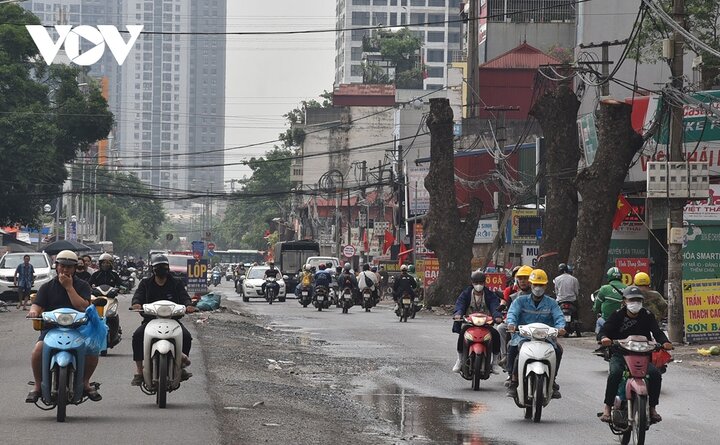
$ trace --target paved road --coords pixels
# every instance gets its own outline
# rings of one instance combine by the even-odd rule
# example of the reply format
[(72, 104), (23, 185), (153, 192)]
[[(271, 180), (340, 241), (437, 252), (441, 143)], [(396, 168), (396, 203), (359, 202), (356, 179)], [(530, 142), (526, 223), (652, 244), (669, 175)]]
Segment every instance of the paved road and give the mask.
[[(355, 305), (346, 316), (337, 309), (319, 312), (311, 308), (303, 308), (294, 300), (269, 305), (257, 299), (244, 304), (252, 313), (270, 316), (276, 329), (286, 329), (293, 334), (330, 341), (325, 348), (345, 357), (376, 357), (384, 364), (377, 372), (356, 376), (357, 398), (376, 407), (387, 421), (395, 425), (399, 433), (418, 443), (519, 444), (605, 444), (618, 443), (608, 429), (595, 415), (601, 408), (607, 370), (605, 362), (589, 353), (594, 347), (591, 339), (563, 339), (565, 353), (559, 378), (564, 398), (554, 401), (544, 410), (541, 424), (524, 421), (522, 412), (505, 394), (502, 374), (482, 383), (482, 389), (477, 392), (471, 391), (469, 382), (450, 372), (455, 356), (456, 335), (451, 333), (451, 321), (432, 315), (420, 315), (406, 324), (400, 324), (388, 306), (375, 308), (372, 313), (365, 313)], [(650, 429), (647, 443), (652, 444), (717, 443), (716, 412), (720, 397), (716, 391), (717, 383), (698, 371), (672, 363), (665, 377), (659, 412), (665, 417), (663, 422)], [(241, 301), (228, 288), (224, 295), (234, 301)]]
[[(121, 319), (126, 335), (122, 342), (101, 359), (93, 380), (101, 382), (102, 401), (67, 407), (67, 421), (63, 424), (56, 423), (54, 411), (41, 411), (34, 405), (25, 403), (24, 399), (32, 388), (26, 384), (33, 379), (29, 364), (29, 354), (37, 338), (37, 332), (33, 331), (29, 321), (24, 320), (24, 313), (13, 310), (9, 313), (0, 313), (0, 404), (0, 442), (8, 444), (64, 443), (70, 438), (73, 443), (99, 444), (104, 442), (116, 444), (216, 444), (220, 441), (208, 395), (200, 345), (196, 341), (191, 352), (193, 377), (177, 391), (169, 393), (167, 409), (156, 408), (154, 396), (148, 396), (129, 384), (134, 371), (131, 355), (130, 335), (139, 323), (139, 316), (131, 312), (121, 313)], [(121, 307), (129, 307), (129, 295), (121, 298)], [(191, 318), (187, 318), (185, 324), (193, 331)]]

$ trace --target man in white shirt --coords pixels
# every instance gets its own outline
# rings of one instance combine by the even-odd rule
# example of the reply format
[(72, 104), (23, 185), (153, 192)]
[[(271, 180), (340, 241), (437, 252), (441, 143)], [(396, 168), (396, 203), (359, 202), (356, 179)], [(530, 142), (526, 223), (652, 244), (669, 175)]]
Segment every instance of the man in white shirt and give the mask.
[(561, 263), (558, 267), (560, 274), (553, 280), (557, 303), (565, 302), (576, 302), (579, 291), (579, 281), (571, 273), (572, 269), (564, 263)]
[(364, 289), (369, 288), (371, 289), (374, 303), (374, 306), (379, 301), (378, 288), (378, 278), (376, 274), (370, 270), (369, 264), (365, 263), (362, 267), (363, 270), (359, 274), (357, 278), (358, 284), (358, 288), (361, 295)]

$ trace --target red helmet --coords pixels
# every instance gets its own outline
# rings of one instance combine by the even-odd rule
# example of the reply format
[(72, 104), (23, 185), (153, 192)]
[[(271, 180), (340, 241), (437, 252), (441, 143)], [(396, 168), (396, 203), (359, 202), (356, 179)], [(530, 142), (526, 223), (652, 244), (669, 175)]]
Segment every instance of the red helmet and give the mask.
[(325, 270), (326, 268), (325, 264), (322, 264), (322, 263), (318, 266), (319, 270)]

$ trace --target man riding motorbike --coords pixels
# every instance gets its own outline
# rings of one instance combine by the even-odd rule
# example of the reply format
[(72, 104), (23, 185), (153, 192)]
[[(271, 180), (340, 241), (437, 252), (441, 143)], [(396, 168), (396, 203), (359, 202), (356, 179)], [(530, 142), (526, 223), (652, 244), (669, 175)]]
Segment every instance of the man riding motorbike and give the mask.
[[(28, 313), (26, 318), (36, 318), (46, 311), (51, 311), (61, 308), (69, 308), (77, 311), (84, 312), (90, 304), (91, 289), (88, 283), (74, 276), (75, 269), (78, 262), (78, 257), (73, 251), (65, 250), (58, 253), (55, 259), (55, 268), (57, 276), (39, 288), (35, 299)], [(31, 361), (34, 379), (34, 389), (27, 395), (26, 402), (31, 403), (37, 402), (41, 395), (42, 369), (42, 359), (43, 341), (48, 330), (42, 330), (32, 352)], [(98, 364), (98, 355), (88, 353), (85, 358), (85, 365), (83, 378), (85, 395), (92, 401), (98, 401), (102, 399), (96, 388), (90, 385), (90, 379)]]
[[(548, 281), (547, 274), (541, 269), (534, 269), (528, 278), (531, 285), (531, 295), (522, 295), (514, 300), (509, 308), (506, 321), (508, 326), (508, 331), (513, 334), (508, 348), (507, 365), (507, 371), (511, 378), (507, 393), (508, 397), (516, 398), (518, 382), (517, 368), (515, 369), (515, 360), (518, 355), (521, 343), (529, 341), (516, 332), (517, 326), (533, 323), (542, 323), (557, 328), (559, 337), (565, 334), (565, 323), (563, 314), (557, 302), (545, 294), (546, 285)], [(563, 350), (557, 341), (548, 341), (553, 345), (556, 355), (556, 378), (560, 366)], [(554, 381), (552, 398), (561, 398), (558, 384)]]
[(311, 273), (311, 269), (309, 265), (305, 264), (302, 268), (302, 272), (299, 276), (298, 284), (295, 289), (295, 294), (297, 298), (300, 298), (302, 288), (307, 288), (310, 293), (309, 295), (312, 296), (312, 290), (313, 274)]
[(570, 269), (566, 263), (560, 263), (558, 267), (559, 275), (553, 280), (556, 297), (556, 301), (559, 303), (566, 302), (576, 302), (579, 291), (579, 281), (570, 273)]
[(622, 293), (626, 286), (621, 282), (622, 276), (620, 270), (616, 267), (610, 267), (606, 273), (608, 283), (600, 288), (593, 305), (593, 312), (599, 315), (596, 324), (596, 332), (598, 340), (602, 337), (602, 332), (603, 326), (608, 317), (614, 312), (619, 309), (622, 303), (623, 299)]
[[(657, 321), (652, 313), (643, 307), (644, 296), (641, 289), (636, 286), (631, 286), (623, 289), (624, 306), (610, 314), (604, 325), (604, 334), (601, 341), (603, 346), (610, 347), (613, 340), (621, 340), (633, 335), (645, 336), (649, 339), (653, 338), (666, 350), (672, 350), (673, 346), (659, 327)], [(610, 358), (609, 371), (604, 399), (604, 410), (600, 420), (604, 422), (610, 422), (611, 409), (625, 368), (625, 361), (621, 352), (612, 348)], [(662, 378), (660, 372), (652, 363), (648, 363), (648, 392), (650, 419), (652, 423), (659, 423), (662, 419), (656, 410), (661, 390)]]
[[(474, 313), (482, 313), (491, 315), (496, 323), (501, 323), (503, 318), (501, 313), (498, 309), (500, 303), (500, 299), (498, 295), (485, 286), (486, 278), (485, 274), (478, 270), (471, 274), (471, 286), (467, 287), (458, 297), (456, 301), (453, 319), (455, 320), (453, 324), (452, 332), (459, 334), (457, 345), (458, 358), (451, 371), (459, 373), (462, 367), (462, 363), (465, 358), (464, 347), (464, 336), (465, 332), (470, 325), (463, 326), (462, 320), (464, 316)], [(500, 333), (494, 329), (490, 329), (493, 356), (492, 365), (492, 373), (498, 373), (495, 369), (500, 353)]]
[(342, 273), (338, 275), (337, 280), (340, 293), (344, 288), (349, 287), (352, 291), (354, 301), (357, 297), (358, 287), (358, 282), (355, 276), (352, 272), (350, 263), (345, 263), (342, 270)]
[[(160, 254), (153, 257), (151, 261), (152, 275), (141, 280), (132, 298), (132, 308), (136, 310), (142, 309), (142, 305), (162, 300), (167, 300), (186, 306), (186, 313), (192, 313), (196, 311), (182, 281), (172, 276), (169, 272), (169, 261), (165, 255)], [(141, 324), (135, 331), (132, 338), (133, 359), (136, 365), (136, 372), (131, 382), (132, 386), (140, 386), (143, 382), (143, 348), (145, 328), (150, 319), (143, 317)], [(189, 355), (192, 341), (192, 336), (185, 326), (178, 320), (182, 330), (183, 340), (182, 348), (183, 356), (183, 367), (181, 371), (181, 380), (187, 380), (193, 375), (184, 368), (190, 365)]]
[(373, 302), (373, 306), (379, 302), (378, 285), (378, 278), (376, 274), (370, 270), (369, 264), (365, 263), (362, 267), (362, 271), (358, 276), (357, 281), (359, 290), (362, 295), (363, 289), (370, 288), (372, 295)]
[(120, 276), (113, 270), (113, 256), (104, 252), (99, 258), (99, 270), (92, 274), (89, 282), (91, 286), (107, 285), (113, 287), (119, 287), (121, 282)]
[(267, 279), (270, 277), (277, 279), (280, 272), (279, 270), (275, 268), (274, 262), (271, 261), (267, 263), (269, 267), (270, 268), (265, 271), (264, 277), (264, 281), (261, 286), (261, 288), (263, 295), (265, 294), (265, 290), (267, 282)]
[(315, 291), (319, 287), (324, 287), (328, 289), (332, 283), (332, 276), (331, 272), (327, 270), (326, 264), (319, 264), (319, 269), (316, 273), (313, 279)]
[(638, 272), (634, 277), (633, 284), (640, 289), (644, 296), (643, 306), (653, 314), (659, 324), (667, 315), (668, 304), (664, 298), (659, 292), (655, 291), (650, 288), (650, 278), (648, 274), (644, 272)]
[(401, 298), (404, 293), (408, 293), (414, 301), (415, 297), (415, 289), (417, 286), (417, 282), (408, 272), (408, 266), (404, 264), (401, 267), (401, 274), (395, 278), (393, 285), (393, 299), (396, 303), (395, 310), (397, 313), (399, 310), (398, 299)]

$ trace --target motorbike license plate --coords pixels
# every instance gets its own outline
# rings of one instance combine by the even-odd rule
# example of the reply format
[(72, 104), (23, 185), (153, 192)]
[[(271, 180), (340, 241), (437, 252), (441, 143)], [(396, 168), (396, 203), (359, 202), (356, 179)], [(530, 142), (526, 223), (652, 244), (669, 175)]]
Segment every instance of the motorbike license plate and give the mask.
[(571, 320), (571, 315), (565, 315), (564, 317), (566, 322), (570, 322)]
[(307, 291), (303, 291), (302, 294), (302, 296), (307, 296), (308, 294), (308, 292)]
[(317, 298), (317, 300), (322, 301), (326, 298), (325, 297), (324, 295), (318, 295)]
[(411, 304), (411, 299), (407, 298), (404, 298), (402, 301), (404, 305), (408, 305)]

